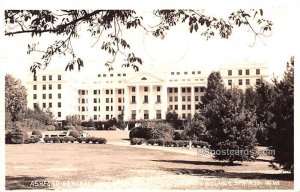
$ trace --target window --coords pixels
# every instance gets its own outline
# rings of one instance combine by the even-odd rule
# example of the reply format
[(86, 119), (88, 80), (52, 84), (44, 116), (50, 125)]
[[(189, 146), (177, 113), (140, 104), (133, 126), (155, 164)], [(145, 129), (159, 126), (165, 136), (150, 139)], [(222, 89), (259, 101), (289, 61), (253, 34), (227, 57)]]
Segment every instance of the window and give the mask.
[(33, 80), (36, 81), (37, 81), (37, 76), (33, 76)]
[(178, 105), (174, 105), (175, 110), (178, 110)]
[(97, 98), (94, 98), (93, 102), (96, 103), (97, 103)]
[(49, 81), (52, 81), (52, 75), (49, 75)]
[(161, 98), (160, 95), (157, 95), (157, 103), (160, 103), (161, 102)]
[(160, 92), (160, 87), (158, 86), (157, 88), (157, 92)]
[(174, 93), (178, 93), (178, 88), (174, 88)]
[(58, 102), (58, 108), (61, 108), (61, 102)]
[(106, 103), (109, 103), (109, 98), (106, 98)]
[(256, 79), (256, 85), (260, 84), (261, 80), (260, 82), (260, 79)]
[(49, 103), (49, 108), (52, 108), (52, 103)]
[(106, 74), (103, 74), (103, 77), (106, 77)]
[(101, 77), (101, 74), (98, 74), (98, 77)]
[(37, 99), (37, 94), (33, 94), (33, 99)]
[(173, 92), (173, 88), (169, 88), (169, 93), (172, 93)]
[(205, 91), (205, 87), (200, 87), (200, 92), (204, 92)]
[(49, 94), (49, 99), (52, 99), (52, 94)]
[(185, 93), (185, 90), (187, 89), (183, 88), (182, 89), (182, 93)]
[(232, 80), (228, 80), (228, 85), (232, 85)]
[(191, 101), (191, 96), (187, 96), (187, 101), (191, 102), (189, 101)]
[(94, 106), (94, 111), (97, 111), (97, 106)]
[(83, 115), (81, 116), (82, 120), (85, 120), (85, 116)]
[(46, 103), (43, 103), (42, 106), (44, 108), (46, 108)]
[(187, 93), (190, 93), (191, 92), (191, 88), (189, 86), (187, 89)]
[(260, 75), (260, 69), (256, 69), (256, 75)]
[(201, 71), (199, 71), (196, 73), (201, 74)]
[(58, 112), (58, 117), (61, 117), (61, 112)]
[(199, 101), (199, 97), (197, 96), (195, 96), (195, 101)]
[(121, 75), (122, 74), (118, 73), (117, 76), (120, 77)]
[(136, 100), (135, 96), (132, 96), (132, 100), (131, 103), (136, 103)]
[(46, 99), (46, 94), (43, 94), (43, 99)]
[(110, 74), (110, 77), (113, 77), (113, 74)]
[(42, 88), (44, 90), (46, 90), (46, 85), (43, 85)]
[(174, 99), (175, 102), (178, 102), (178, 96), (175, 96)]
[(246, 79), (246, 85), (250, 85), (250, 79)]
[(123, 76), (126, 76), (125, 72), (124, 74), (123, 72)]
[(148, 87), (144, 87), (144, 92), (148, 92)]
[(186, 110), (186, 105), (182, 105), (182, 110)]
[(100, 106), (98, 106), (98, 111), (102, 111), (100, 109)]
[(161, 110), (157, 110), (156, 113), (156, 119), (161, 119)]
[(148, 110), (144, 110), (144, 119), (149, 119), (149, 111)]
[(144, 103), (148, 103), (148, 95), (145, 95), (144, 98)]
[(135, 87), (132, 87), (132, 92), (135, 92)]
[(118, 103), (122, 103), (122, 98), (118, 98)]
[(37, 90), (37, 85), (33, 85), (33, 90)]
[(52, 84), (49, 84), (49, 90), (52, 90)]
[(58, 89), (61, 89), (61, 84), (58, 84)]
[(182, 114), (182, 118), (185, 119), (186, 118), (186, 114)]
[(109, 94), (109, 90), (107, 88), (106, 90), (106, 94)]
[(113, 103), (113, 98), (111, 98), (111, 103)]
[(192, 71), (193, 76), (195, 73), (195, 71)]
[(184, 75), (187, 75), (188, 73), (189, 72), (184, 72)]
[(109, 111), (109, 106), (106, 106), (106, 111)]
[(113, 94), (113, 89), (110, 90), (111, 94)]
[(175, 74), (180, 75), (180, 72), (178, 72)]
[(80, 107), (78, 107), (78, 111), (80, 111)]
[(195, 92), (198, 92), (198, 87), (195, 87)]
[(94, 95), (97, 95), (97, 90), (95, 90), (93, 91)]
[(232, 76), (232, 70), (228, 70), (228, 76)]
[(94, 120), (97, 120), (97, 115), (94, 115)]
[(46, 76), (44, 76), (42, 77), (43, 81), (46, 81)]
[(172, 110), (173, 110), (173, 105), (169, 105), (169, 109)]
[(185, 102), (187, 100), (185, 98), (187, 97), (183, 96), (182, 97), (182, 101)]
[(250, 75), (250, 70), (248, 69), (246, 69), (246, 75)]
[(174, 75), (174, 72), (171, 72), (171, 75)]
[(122, 106), (118, 106), (118, 111), (122, 111)]
[(61, 80), (61, 75), (58, 75), (58, 80)]
[(33, 107), (34, 109), (38, 107), (38, 104), (37, 103), (33, 103)]
[(58, 93), (58, 99), (61, 99), (61, 93)]
[(242, 85), (243, 84), (242, 81), (243, 83), (242, 79), (239, 79), (239, 85)]
[(83, 101), (80, 103), (85, 103), (85, 99), (80, 99)]
[(173, 101), (173, 97), (171, 95), (169, 98), (169, 102), (172, 102)]
[(131, 119), (134, 120), (136, 119), (136, 110), (132, 110), (131, 113)]
[(241, 75), (242, 75), (242, 70), (238, 70), (238, 74)]
[(122, 94), (122, 89), (118, 89), (118, 94)]
[(187, 105), (187, 109), (190, 110), (191, 110), (191, 105)]

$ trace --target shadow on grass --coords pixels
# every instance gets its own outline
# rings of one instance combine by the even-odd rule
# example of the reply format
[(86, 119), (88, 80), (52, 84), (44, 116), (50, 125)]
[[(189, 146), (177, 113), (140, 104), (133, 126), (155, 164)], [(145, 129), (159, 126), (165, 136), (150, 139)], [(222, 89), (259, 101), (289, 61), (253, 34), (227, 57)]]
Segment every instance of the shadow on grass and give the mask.
[(6, 181), (5, 186), (6, 190), (17, 190), (36, 189), (44, 189), (51, 190), (51, 186), (47, 186), (47, 184), (43, 185), (41, 185), (41, 184), (37, 186), (38, 185), (34, 186), (39, 182), (43, 182), (48, 180), (47, 179), (46, 177), (35, 177), (23, 175), (21, 176), (6, 176)]
[(166, 168), (165, 171), (169, 171), (174, 173), (178, 175), (184, 175), (203, 176), (208, 176), (220, 178), (227, 178), (246, 179), (256, 179), (273, 180), (292, 181), (294, 181), (294, 175), (292, 174), (287, 173), (277, 174), (255, 173), (251, 172), (252, 173), (230, 172), (226, 172), (223, 170), (198, 169), (191, 169), (177, 168), (179, 169), (173, 168)]
[(215, 161), (217, 162), (211, 161), (194, 161), (178, 160), (151, 160), (156, 162), (173, 163), (178, 163), (185, 164), (200, 165), (204, 165), (221, 166), (238, 166), (242, 165), (238, 163), (234, 163), (233, 165), (231, 165), (227, 162), (221, 162)]

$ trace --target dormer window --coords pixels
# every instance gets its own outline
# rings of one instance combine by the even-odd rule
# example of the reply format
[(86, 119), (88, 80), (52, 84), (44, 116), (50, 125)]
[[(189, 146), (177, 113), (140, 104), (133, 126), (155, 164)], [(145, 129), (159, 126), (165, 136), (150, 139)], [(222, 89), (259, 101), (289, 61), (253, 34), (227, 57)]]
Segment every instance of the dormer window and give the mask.
[(148, 80), (146, 79), (148, 78), (144, 77), (140, 80)]

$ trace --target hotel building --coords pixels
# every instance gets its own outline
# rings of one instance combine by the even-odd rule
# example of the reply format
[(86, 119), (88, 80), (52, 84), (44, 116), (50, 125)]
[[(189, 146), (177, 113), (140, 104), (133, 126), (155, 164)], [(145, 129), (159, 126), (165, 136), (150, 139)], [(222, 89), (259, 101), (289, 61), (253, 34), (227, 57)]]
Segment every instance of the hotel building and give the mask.
[[(197, 104), (201, 101), (201, 97), (204, 95), (209, 73), (202, 69), (187, 69), (159, 71), (153, 71), (127, 72), (123, 68), (122, 72), (111, 72), (90, 74), (81, 78), (79, 73), (75, 71), (70, 72), (54, 71), (38, 71), (35, 79), (32, 74), (28, 74), (28, 81), (26, 82), (28, 93), (28, 107), (33, 108), (37, 105), (44, 109), (49, 108), (53, 113), (57, 121), (63, 120), (69, 115), (79, 115), (82, 121), (87, 121), (90, 119), (103, 121), (116, 117), (123, 116), (125, 121), (131, 120), (150, 119), (164, 119), (168, 110), (177, 112), (180, 118), (185, 118), (195, 114)], [(261, 80), (261, 78), (266, 79), (268, 76), (266, 65), (261, 64), (241, 65), (227, 65), (221, 66), (219, 70), (223, 79), (224, 83), (227, 88), (234, 86), (244, 90), (248, 86), (253, 86)]]

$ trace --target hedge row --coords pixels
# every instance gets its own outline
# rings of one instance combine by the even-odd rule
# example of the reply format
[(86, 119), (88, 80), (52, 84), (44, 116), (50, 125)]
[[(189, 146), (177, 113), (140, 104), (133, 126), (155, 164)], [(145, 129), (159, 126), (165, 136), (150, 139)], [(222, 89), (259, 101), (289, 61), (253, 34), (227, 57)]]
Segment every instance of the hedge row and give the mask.
[(40, 141), (40, 140), (39, 136), (31, 136), (31, 137), (25, 140), (24, 142), (25, 144), (36, 143)]
[[(170, 140), (156, 139), (152, 139), (146, 140), (143, 138), (135, 138), (131, 139), (131, 145), (140, 145), (144, 143), (145, 143), (148, 145), (154, 145), (170, 147), (185, 147), (189, 146), (189, 141), (187, 140)], [(202, 147), (200, 148), (207, 147), (208, 149), (209, 145), (207, 142), (201, 141), (192, 141), (192, 147)]]
[(80, 138), (82, 137), (75, 138), (70, 136), (67, 137), (45, 137), (44, 140), (45, 143), (67, 143), (69, 142), (74, 143), (76, 140), (79, 143), (85, 142), (86, 143), (92, 143), (97, 144), (95, 143), (102, 144), (106, 144), (107, 142), (107, 140), (105, 138), (91, 137)]

